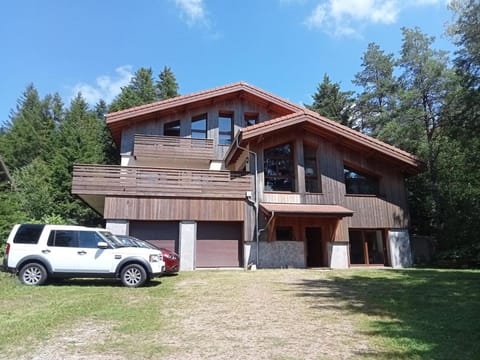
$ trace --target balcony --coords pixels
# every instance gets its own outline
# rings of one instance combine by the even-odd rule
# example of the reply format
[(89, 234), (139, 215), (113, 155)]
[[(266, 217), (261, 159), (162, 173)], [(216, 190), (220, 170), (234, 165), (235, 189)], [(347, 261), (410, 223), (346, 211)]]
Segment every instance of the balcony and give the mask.
[[(226, 171), (218, 171), (160, 168), (130, 167), (95, 165), (75, 165), (73, 170), (72, 193), (78, 195), (88, 203), (90, 198), (93, 203), (95, 196), (169, 197), (184, 197), (236, 199), (245, 198), (245, 191), (252, 191), (253, 185), (252, 176), (244, 176)], [(90, 205), (95, 208), (98, 206)]]
[(134, 139), (134, 149), (133, 154), (137, 160), (137, 164), (145, 165), (149, 164), (163, 166), (188, 167), (196, 167), (207, 168), (211, 160), (215, 158), (213, 139), (205, 139), (187, 138), (172, 136), (144, 135), (135, 134)]

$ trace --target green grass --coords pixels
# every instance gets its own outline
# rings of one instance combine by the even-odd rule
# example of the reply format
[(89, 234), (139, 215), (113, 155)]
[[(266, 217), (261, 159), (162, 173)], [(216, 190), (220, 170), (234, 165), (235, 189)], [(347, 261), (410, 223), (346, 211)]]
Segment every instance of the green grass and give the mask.
[[(358, 315), (364, 330), (380, 350), (365, 357), (379, 359), (480, 359), (480, 270), (454, 270), (412, 269), (414, 270), (360, 270), (330, 273), (328, 274), (330, 292), (328, 296), (338, 299), (349, 313)], [(326, 285), (323, 280), (304, 282), (305, 288), (309, 289), (308, 296), (315, 296), (315, 289)]]
[[(355, 321), (355, 327), (368, 337), (374, 351), (358, 356), (371, 359), (480, 359), (480, 271), (415, 269), (417, 270), (358, 270), (317, 272), (308, 270), (292, 272), (298, 279), (294, 286), (290, 284), (281, 285), (292, 296), (309, 297), (308, 303), (320, 312), (326, 308), (320, 304), (334, 301), (343, 313)], [(117, 353), (128, 358), (157, 358), (171, 350), (152, 335), (166, 330), (173, 331), (177, 319), (171, 319), (168, 306), (191, 306), (201, 297), (212, 293), (208, 285), (195, 286), (195, 281), (207, 278), (213, 283), (220, 282), (227, 276), (229, 284), (242, 283), (247, 275), (243, 272), (193, 272), (157, 279), (148, 287), (132, 289), (122, 287), (119, 282), (106, 280), (70, 280), (33, 288), (21, 284), (16, 277), (0, 272), (0, 358), (16, 358), (34, 351), (41, 344), (77, 324), (87, 320), (95, 324), (109, 324), (107, 342), (84, 345), (85, 349), (93, 353)], [(276, 273), (258, 271), (247, 274), (251, 281), (270, 281), (284, 269)], [(224, 286), (222, 292), (215, 295), (221, 303), (226, 303), (235, 291), (242, 291), (236, 287)], [(176, 284), (189, 278), (188, 292), (176, 290)]]
[[(139, 354), (143, 357), (149, 357), (148, 353), (154, 351), (158, 354), (161, 350), (157, 344), (149, 344), (144, 335), (161, 329), (165, 321), (158, 310), (163, 300), (172, 295), (172, 276), (153, 280), (151, 286), (135, 289), (122, 287), (119, 281), (90, 279), (86, 280), (80, 279), (58, 281), (44, 286), (32, 287), (22, 285), (17, 278), (9, 274), (0, 273), (0, 356), (7, 358), (14, 358), (35, 348), (41, 343), (57, 334), (62, 333), (62, 329), (68, 330), (75, 324), (79, 324), (87, 320), (101, 324), (108, 323), (113, 325), (115, 336), (111, 337), (107, 346), (114, 350), (117, 345), (123, 353)], [(143, 345), (139, 350), (136, 336), (129, 335), (139, 334), (143, 336)]]

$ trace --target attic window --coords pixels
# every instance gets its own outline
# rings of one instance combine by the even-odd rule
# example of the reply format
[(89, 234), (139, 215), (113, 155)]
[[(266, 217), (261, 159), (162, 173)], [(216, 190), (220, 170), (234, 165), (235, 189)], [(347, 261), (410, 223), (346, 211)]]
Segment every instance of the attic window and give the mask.
[(361, 172), (345, 166), (344, 169), (344, 174), (346, 190), (346, 194), (355, 194), (378, 195), (379, 193), (379, 182), (378, 178)]

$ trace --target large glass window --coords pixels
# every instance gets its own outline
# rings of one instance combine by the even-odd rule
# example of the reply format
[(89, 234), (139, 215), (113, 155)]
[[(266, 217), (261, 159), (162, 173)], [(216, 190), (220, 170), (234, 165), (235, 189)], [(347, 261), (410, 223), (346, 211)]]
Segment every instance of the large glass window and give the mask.
[(171, 122), (165, 123), (164, 128), (164, 135), (167, 136), (180, 136), (180, 121), (175, 121)]
[(293, 157), (293, 148), (291, 144), (284, 144), (264, 151), (264, 173), (265, 183), (264, 181), (265, 191), (294, 191), (295, 183), (295, 177)]
[(231, 143), (233, 136), (233, 129), (234, 125), (233, 120), (233, 114), (231, 113), (220, 113), (219, 116), (218, 120), (219, 138), (219, 145), (228, 145)]
[(245, 127), (251, 126), (257, 124), (258, 122), (258, 113), (245, 113), (244, 117)]
[(194, 138), (199, 138), (203, 139), (207, 138), (207, 114), (200, 114), (202, 115), (195, 116), (192, 118), (191, 131), (191, 137)]
[(379, 183), (378, 178), (352, 169), (348, 167), (344, 167), (344, 172), (346, 191), (347, 194), (361, 194), (378, 195), (379, 191)]
[(384, 250), (385, 248), (381, 233), (379, 230), (349, 230), (350, 254), (350, 263), (354, 265), (383, 265), (385, 262)]
[(304, 161), (305, 183), (305, 188), (306, 192), (312, 193), (316, 193), (320, 192), (318, 177), (318, 172), (316, 152), (316, 148), (304, 145)]

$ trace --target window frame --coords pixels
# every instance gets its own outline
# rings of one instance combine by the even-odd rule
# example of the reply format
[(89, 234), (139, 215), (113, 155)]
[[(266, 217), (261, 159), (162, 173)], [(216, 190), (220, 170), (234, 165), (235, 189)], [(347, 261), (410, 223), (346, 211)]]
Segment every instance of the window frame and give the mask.
[[(319, 173), (319, 169), (317, 155), (317, 147), (309, 145), (304, 143), (303, 146), (303, 153), (304, 157), (303, 162), (304, 166), (305, 188), (305, 193), (321, 193), (321, 185), (319, 179), (320, 178)], [(314, 168), (313, 168), (315, 174), (311, 175), (307, 174), (307, 162), (311, 162), (309, 161), (313, 162)], [(309, 191), (309, 184), (315, 184), (315, 189)], [(307, 156), (307, 149), (310, 149), (311, 151), (310, 155), (314, 156)]]
[[(245, 113), (244, 114), (244, 127), (252, 126), (258, 124), (259, 122), (259, 114), (257, 113), (251, 112), (247, 112)], [(253, 123), (249, 123), (252, 121), (253, 119)]]

